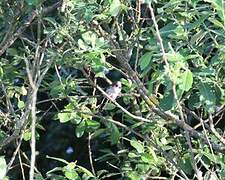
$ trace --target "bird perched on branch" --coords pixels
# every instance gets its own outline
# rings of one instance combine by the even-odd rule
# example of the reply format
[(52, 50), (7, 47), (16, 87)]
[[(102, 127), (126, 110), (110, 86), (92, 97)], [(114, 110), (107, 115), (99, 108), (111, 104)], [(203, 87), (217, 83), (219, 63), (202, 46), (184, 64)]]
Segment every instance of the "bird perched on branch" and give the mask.
[(111, 83), (113, 84), (107, 88), (106, 93), (114, 100), (118, 97), (121, 91), (122, 87), (122, 85), (120, 81), (116, 81), (118, 82)]
[[(106, 90), (105, 92), (114, 100), (120, 95), (122, 89), (122, 85), (120, 81), (115, 81), (117, 82), (112, 83)], [(107, 104), (109, 101), (109, 99), (104, 98), (98, 106), (99, 109), (104, 109)]]

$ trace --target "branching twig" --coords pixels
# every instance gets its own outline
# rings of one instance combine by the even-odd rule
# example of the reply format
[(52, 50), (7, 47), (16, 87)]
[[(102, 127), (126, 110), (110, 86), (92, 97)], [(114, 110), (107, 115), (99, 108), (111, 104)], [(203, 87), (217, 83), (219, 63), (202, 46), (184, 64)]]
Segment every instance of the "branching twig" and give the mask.
[(100, 87), (98, 85), (94, 84), (94, 82), (89, 78), (87, 73), (83, 70), (82, 69), (83, 74), (88, 78), (92, 86), (96, 87), (102, 94), (112, 102), (125, 113), (132, 118), (140, 121), (147, 122), (151, 122), (151, 121), (145, 118), (138, 116), (135, 115), (131, 113), (124, 108), (113, 99)]
[(11, 167), (14, 161), (17, 154), (20, 149), (20, 148), (23, 138), (22, 134), (19, 140), (19, 143), (17, 145), (16, 150), (15, 150), (11, 159), (7, 166), (6, 172), (5, 176), (7, 174)]
[[(114, 51), (113, 53), (116, 57), (120, 64), (121, 68), (128, 76), (135, 85), (136, 85), (138, 93), (139, 93), (149, 107), (149, 109), (158, 115), (165, 120), (169, 121), (173, 121), (181, 128), (188, 131), (190, 135), (190, 136), (201, 139), (207, 144), (208, 144), (207, 139), (199, 132), (194, 129), (183, 121), (178, 118), (179, 117), (175, 115), (170, 112), (165, 112), (158, 107), (156, 103), (155, 105), (151, 100), (148, 95), (148, 91), (143, 84), (139, 78), (137, 73), (133, 70), (128, 62), (129, 60), (128, 55), (123, 51)], [(120, 49), (120, 47), (118, 43), (114, 40), (111, 37), (106, 31), (104, 31), (97, 21), (93, 21), (93, 25), (95, 29), (99, 36), (103, 36), (104, 37), (108, 40), (110, 45), (112, 49)], [(222, 147), (222, 146), (215, 143), (211, 142), (213, 149), (219, 152), (225, 152), (225, 147)], [(159, 35), (158, 39), (159, 39), (161, 43), (160, 42), (160, 47), (164, 49), (162, 42), (162, 39), (160, 40), (161, 37)], [(166, 55), (164, 53), (162, 57), (166, 59)], [(163, 49), (162, 52), (164, 52)]]
[[(10, 36), (7, 38), (2, 42), (1, 41), (0, 48), (0, 56), (6, 51), (8, 47), (9, 47), (14, 43), (17, 38), (21, 36), (21, 34), (25, 31), (28, 26), (30, 26), (30, 25), (37, 16), (37, 14), (36, 10), (35, 10), (31, 12), (28, 17), (24, 22), (23, 25), (21, 25), (13, 34), (12, 32), (12, 36)], [(61, 0), (60, 0), (51, 6), (47, 7), (42, 10), (43, 14), (45, 14), (49, 12), (50, 12), (58, 7), (60, 7), (62, 2)]]

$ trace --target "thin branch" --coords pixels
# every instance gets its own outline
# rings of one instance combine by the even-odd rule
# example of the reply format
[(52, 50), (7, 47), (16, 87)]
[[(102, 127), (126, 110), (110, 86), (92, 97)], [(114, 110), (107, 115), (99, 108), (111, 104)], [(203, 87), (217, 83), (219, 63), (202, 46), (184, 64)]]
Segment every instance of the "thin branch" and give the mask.
[[(35, 10), (30, 13), (29, 14), (28, 18), (24, 21), (23, 25), (20, 26), (16, 31), (17, 32), (11, 33), (13, 34), (4, 40), (6, 41), (1, 42), (0, 47), (0, 56), (18, 39), (26, 29), (29, 25), (30, 26), (33, 21), (37, 16), (37, 14), (36, 10)], [(42, 10), (43, 14), (44, 14), (48, 13), (61, 6), (62, 0), (60, 0), (51, 6), (47, 7)]]
[(91, 143), (91, 135), (89, 131), (88, 138), (88, 145), (89, 159), (92, 171), (93, 175), (96, 176), (96, 175), (93, 163), (92, 156)]
[(15, 113), (14, 109), (9, 97), (8, 96), (6, 89), (1, 79), (0, 81), (4, 95), (6, 100), (7, 106), (7, 108), (11, 115), (13, 115), (13, 117), (17, 118), (16, 114)]
[(211, 113), (209, 113), (209, 121), (210, 129), (215, 136), (221, 143), (225, 145), (225, 140), (216, 130), (213, 123), (213, 118)]
[[(132, 82), (136, 85), (138, 93), (139, 93), (145, 102), (148, 106), (150, 111), (152, 111), (158, 115), (165, 120), (169, 121), (173, 121), (181, 128), (188, 131), (192, 137), (198, 138), (203, 140), (206, 144), (208, 144), (207, 139), (199, 132), (194, 129), (189, 125), (179, 119), (179, 117), (174, 114), (170, 112), (164, 112), (164, 111), (160, 109), (160, 107), (151, 100), (148, 95), (148, 91), (143, 84), (139, 78), (137, 73), (133, 70), (128, 62), (129, 60), (128, 56), (124, 51), (114, 51), (113, 53), (116, 57), (120, 64), (121, 68), (128, 75)], [(92, 24), (94, 28), (96, 33), (98, 33), (99, 36), (103, 36), (104, 37), (108, 40), (110, 45), (112, 49), (117, 49), (119, 50), (120, 48), (119, 44), (114, 40), (111, 37), (106, 31), (104, 31), (97, 21), (93, 21), (93, 24)], [(215, 143), (211, 142), (213, 149), (219, 152), (225, 152), (225, 147), (222, 146)], [(162, 57), (166, 59), (166, 55), (164, 53)], [(161, 42), (161, 47), (163, 47), (164, 48), (162, 43)], [(161, 38), (159, 35), (159, 39)]]
[(104, 96), (112, 102), (125, 113), (132, 118), (140, 121), (146, 122), (150, 122), (152, 121), (145, 118), (138, 116), (135, 115), (131, 113), (124, 108), (118, 103), (107, 94), (102, 88), (95, 84), (94, 83), (88, 76), (88, 74), (83, 70), (82, 69), (83, 74), (88, 78), (92, 86), (96, 87)]
[(37, 93), (37, 89), (34, 89), (34, 92), (32, 97), (31, 114), (32, 119), (31, 126), (31, 135), (32, 133), (31, 140), (31, 156), (30, 171), (30, 175), (29, 179), (32, 180), (34, 179), (34, 171), (36, 156), (36, 139), (35, 135), (36, 127), (36, 119), (37, 121), (36, 113), (36, 109)]
[(7, 166), (6, 173), (7, 174), (11, 167), (14, 161), (17, 154), (20, 149), (20, 148), (23, 138), (22, 134), (19, 140), (19, 143), (17, 145), (16, 150), (15, 150), (11, 159)]
[(19, 150), (18, 155), (19, 161), (22, 175), (23, 179), (24, 180), (25, 180), (25, 175), (22, 161), (21, 156), (21, 154)]

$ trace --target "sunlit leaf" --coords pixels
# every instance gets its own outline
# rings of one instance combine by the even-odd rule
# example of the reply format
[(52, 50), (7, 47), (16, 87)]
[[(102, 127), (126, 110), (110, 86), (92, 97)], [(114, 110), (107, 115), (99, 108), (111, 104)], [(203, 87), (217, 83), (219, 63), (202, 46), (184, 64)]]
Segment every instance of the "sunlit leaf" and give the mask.
[(58, 118), (62, 124), (63, 123), (68, 122), (71, 118), (71, 113), (70, 112), (68, 113), (58, 113)]
[(4, 178), (6, 174), (6, 170), (7, 166), (6, 161), (4, 157), (5, 156), (0, 156), (0, 179), (3, 179)]
[(100, 127), (100, 123), (96, 121), (92, 120), (87, 120), (85, 121), (87, 126), (88, 126), (88, 128), (96, 129)]
[(18, 107), (19, 109), (23, 109), (25, 107), (25, 103), (22, 101), (18, 101)]
[(76, 128), (76, 137), (81, 138), (79, 137), (83, 136), (84, 133), (86, 128), (85, 121), (84, 120), (80, 122), (80, 123)]
[(117, 16), (119, 13), (121, 9), (121, 4), (120, 0), (113, 0), (110, 6), (110, 8), (109, 12), (111, 16)]
[(185, 91), (190, 91), (188, 90), (192, 87), (193, 81), (193, 76), (191, 71), (190, 70), (186, 70), (185, 72), (181, 74), (181, 79), (182, 81), (180, 85), (179, 83), (179, 88)]
[(168, 61), (175, 63), (181, 61), (181, 62), (185, 60), (185, 58), (179, 53), (174, 53), (176, 52), (172, 53), (167, 53), (167, 55), (166, 55), (168, 59)]
[(144, 148), (143, 144), (135, 140), (131, 140), (130, 142), (131, 146), (135, 148), (136, 149), (138, 153), (143, 153), (144, 152)]
[(4, 73), (3, 69), (4, 68), (0, 67), (0, 78), (2, 78)]
[(30, 130), (26, 130), (23, 134), (23, 138), (25, 141), (29, 141), (31, 139), (32, 135), (31, 131)]
[(75, 170), (66, 170), (65, 173), (65, 177), (71, 180), (78, 179), (79, 175), (78, 174)]

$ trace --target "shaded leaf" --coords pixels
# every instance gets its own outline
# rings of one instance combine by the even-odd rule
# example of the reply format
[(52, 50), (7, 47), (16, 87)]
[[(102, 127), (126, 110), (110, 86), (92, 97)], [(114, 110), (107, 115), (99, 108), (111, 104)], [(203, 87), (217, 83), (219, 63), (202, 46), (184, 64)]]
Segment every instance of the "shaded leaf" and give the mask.
[(205, 107), (207, 111), (212, 112), (210, 113), (214, 112), (215, 108), (216, 99), (215, 90), (209, 83), (200, 82), (199, 84), (200, 100)]
[(175, 102), (174, 95), (172, 90), (170, 90), (166, 92), (163, 97), (160, 101), (159, 105), (160, 107), (161, 108), (166, 111), (172, 109), (172, 108), (175, 104)]
[(152, 58), (153, 52), (148, 52), (146, 53), (141, 57), (139, 61), (139, 65), (141, 69), (142, 70), (143, 70), (148, 67), (151, 66), (152, 60)]
[(120, 138), (120, 133), (118, 128), (115, 124), (111, 124), (110, 129), (110, 133), (111, 131), (110, 137), (111, 143), (112, 145), (117, 144)]

